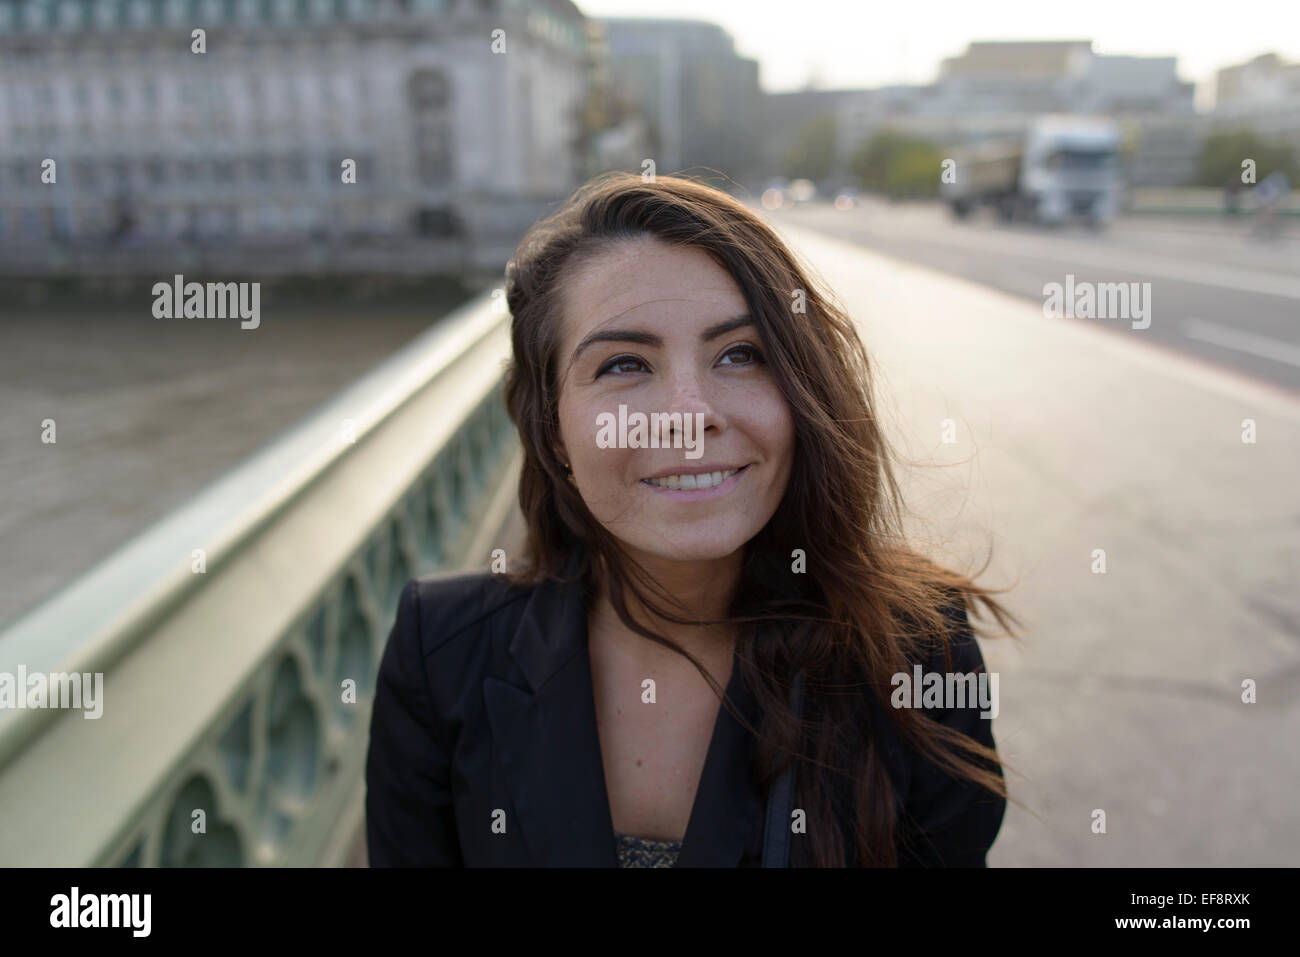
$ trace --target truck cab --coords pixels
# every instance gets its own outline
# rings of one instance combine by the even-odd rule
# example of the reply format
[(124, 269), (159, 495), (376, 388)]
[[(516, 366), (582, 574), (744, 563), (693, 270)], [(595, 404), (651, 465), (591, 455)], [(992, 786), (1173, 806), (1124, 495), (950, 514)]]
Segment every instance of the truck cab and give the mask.
[(1118, 155), (1120, 136), (1118, 127), (1110, 121), (1073, 117), (1049, 117), (1032, 124), (1027, 134), (1020, 174), (1019, 191), (1039, 222), (1059, 223), (1073, 217), (1081, 217), (1097, 227), (1111, 220), (1118, 210), (1121, 186)]

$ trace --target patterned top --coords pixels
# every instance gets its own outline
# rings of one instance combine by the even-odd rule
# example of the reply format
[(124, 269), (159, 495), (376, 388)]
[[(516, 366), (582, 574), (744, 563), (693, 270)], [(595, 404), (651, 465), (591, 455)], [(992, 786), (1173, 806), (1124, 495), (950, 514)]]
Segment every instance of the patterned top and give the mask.
[(638, 837), (615, 832), (619, 865), (621, 867), (673, 868), (682, 845), (682, 841), (657, 840)]

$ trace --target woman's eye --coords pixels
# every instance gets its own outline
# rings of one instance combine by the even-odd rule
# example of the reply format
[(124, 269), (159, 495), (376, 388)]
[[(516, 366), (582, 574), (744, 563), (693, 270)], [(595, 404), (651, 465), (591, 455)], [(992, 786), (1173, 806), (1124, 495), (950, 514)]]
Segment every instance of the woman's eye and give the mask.
[(636, 369), (629, 370), (623, 367), (629, 364), (638, 365), (643, 365), (640, 359), (629, 355), (615, 357), (609, 360), (600, 367), (596, 374), (596, 379), (607, 372), (616, 370), (621, 374), (629, 374)]
[(750, 356), (749, 360), (743, 360), (740, 362), (732, 362), (728, 364), (749, 364), (749, 362), (762, 361), (762, 355), (759, 350), (751, 346), (735, 346), (722, 355), (724, 359), (739, 353)]

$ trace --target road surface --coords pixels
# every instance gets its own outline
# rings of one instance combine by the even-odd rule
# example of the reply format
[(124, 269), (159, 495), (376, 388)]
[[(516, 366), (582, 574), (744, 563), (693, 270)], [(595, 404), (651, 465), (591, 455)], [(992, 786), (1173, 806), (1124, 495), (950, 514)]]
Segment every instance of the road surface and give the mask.
[(1150, 328), (1138, 330), (1121, 321), (1095, 320), (1099, 327), (1141, 338), (1214, 363), (1233, 368), (1300, 393), (1300, 223), (1292, 223), (1282, 239), (1266, 242), (1250, 238), (1247, 222), (1135, 217), (1119, 220), (1108, 229), (1093, 234), (1084, 228), (1051, 229), (1026, 225), (1005, 226), (983, 216), (956, 223), (939, 204), (890, 204), (870, 199), (864, 205), (843, 211), (822, 202), (764, 213), (776, 223), (796, 225), (847, 240), (868, 249), (984, 284), (1043, 305), (1048, 283), (1065, 284), (1067, 274), (1091, 283), (1150, 282), (1152, 311)]

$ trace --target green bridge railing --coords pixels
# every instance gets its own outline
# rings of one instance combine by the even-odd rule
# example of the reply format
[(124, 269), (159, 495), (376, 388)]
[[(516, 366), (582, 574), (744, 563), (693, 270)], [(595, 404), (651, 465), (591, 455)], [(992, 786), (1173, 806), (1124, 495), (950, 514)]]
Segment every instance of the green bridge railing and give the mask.
[(364, 756), (375, 675), (404, 581), (431, 571), (487, 567), (498, 535), (513, 511), (520, 452), (500, 391), (509, 346), (508, 318), (499, 295), (484, 296), (447, 317), (306, 420), (0, 635), (0, 673), (103, 673), (102, 716), (95, 720), (74, 709), (0, 709), (0, 866), (331, 866), (346, 862), (364, 830)]

